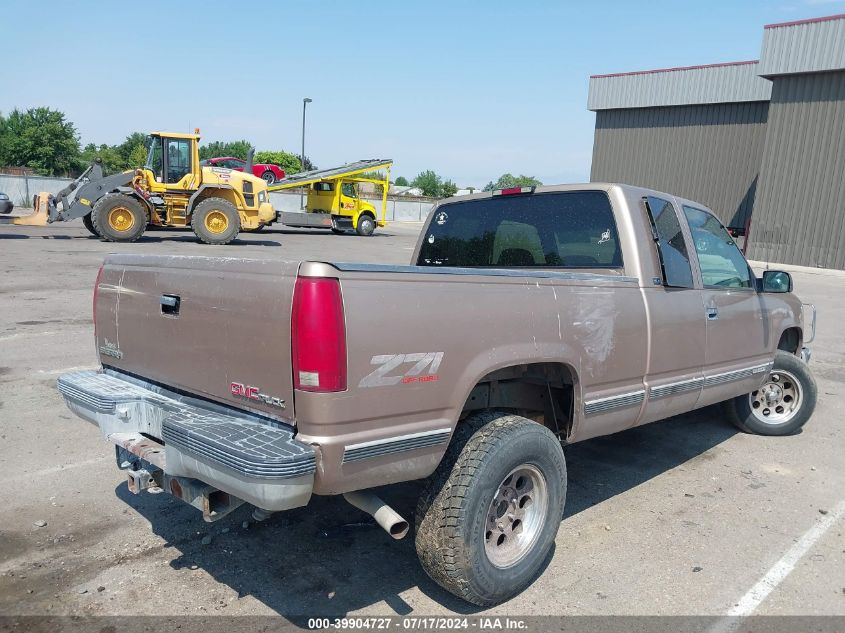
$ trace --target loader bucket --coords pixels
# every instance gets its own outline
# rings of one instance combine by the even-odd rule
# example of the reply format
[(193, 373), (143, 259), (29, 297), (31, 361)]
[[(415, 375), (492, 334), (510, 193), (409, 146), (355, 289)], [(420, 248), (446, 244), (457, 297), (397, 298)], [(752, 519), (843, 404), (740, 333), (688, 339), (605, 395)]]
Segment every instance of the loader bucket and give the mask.
[(0, 224), (6, 224), (30, 226), (47, 226), (49, 215), (48, 207), (50, 194), (46, 192), (42, 192), (34, 196), (33, 202), (34, 204), (34, 213), (24, 216), (0, 218)]

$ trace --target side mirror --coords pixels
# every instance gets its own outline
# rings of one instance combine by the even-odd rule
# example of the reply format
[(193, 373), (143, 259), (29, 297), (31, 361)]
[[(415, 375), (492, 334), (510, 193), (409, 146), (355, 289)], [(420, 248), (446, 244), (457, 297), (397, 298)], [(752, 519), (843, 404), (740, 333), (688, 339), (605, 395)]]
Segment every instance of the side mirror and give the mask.
[(766, 270), (763, 274), (761, 282), (762, 292), (775, 293), (785, 293), (792, 292), (793, 288), (793, 284), (791, 276), (788, 272), (772, 270)]

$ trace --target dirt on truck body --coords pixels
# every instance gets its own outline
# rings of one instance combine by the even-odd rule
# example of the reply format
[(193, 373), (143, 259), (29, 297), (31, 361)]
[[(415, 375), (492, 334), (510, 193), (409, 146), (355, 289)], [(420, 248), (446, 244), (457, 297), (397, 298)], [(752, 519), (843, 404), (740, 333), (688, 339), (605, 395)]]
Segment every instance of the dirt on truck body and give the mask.
[[(95, 288), (95, 335), (103, 370), (62, 375), (58, 385), (69, 407), (115, 444), (133, 491), (162, 488), (200, 508), (213, 521), (246, 501), (265, 513), (307, 505), (311, 495), (344, 495), (397, 538), (409, 531), (407, 522), (367, 490), (376, 486), (428, 478), (415, 515), (417, 552), (427, 573), (449, 591), (479, 606), (500, 602), (526, 588), (540, 568), (557, 534), (566, 494), (565, 444), (615, 432), (723, 401), (727, 417), (745, 431), (780, 436), (801, 428), (813, 411), (817, 390), (809, 372), (804, 317), (787, 272), (768, 271), (758, 280), (720, 222), (702, 205), (662, 193), (613, 183), (502, 190), (444, 201), (429, 214), (410, 266), (248, 260), (229, 258), (110, 255), (104, 263)], [(270, 323), (260, 331), (245, 326), (257, 313)]]

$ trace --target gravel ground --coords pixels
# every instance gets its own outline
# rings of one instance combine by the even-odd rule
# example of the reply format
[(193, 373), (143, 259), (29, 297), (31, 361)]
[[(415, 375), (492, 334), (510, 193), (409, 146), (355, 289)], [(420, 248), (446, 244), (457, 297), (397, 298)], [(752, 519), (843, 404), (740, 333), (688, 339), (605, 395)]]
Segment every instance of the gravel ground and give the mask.
[[(130, 495), (109, 444), (102, 442), (96, 430), (68, 413), (55, 388), (56, 376), (70, 369), (96, 366), (91, 323), (91, 287), (103, 255), (111, 251), (186, 254), (235, 253), (247, 257), (407, 263), (421, 225), (395, 223), (370, 239), (291, 230), (247, 235), (228, 248), (202, 246), (186, 231), (153, 231), (136, 244), (107, 244), (90, 237), (78, 221), (44, 228), (0, 227), (0, 464), (6, 477), (0, 496), (0, 615), (278, 615), (301, 627), (313, 616), (471, 614), (480, 613), (436, 587), (417, 566), (412, 539), (394, 542), (361, 513), (337, 498), (314, 498), (310, 505), (255, 524), (245, 506), (217, 523), (205, 524), (196, 510), (164, 495)], [(785, 555), (807, 545), (755, 612), (762, 614), (845, 614), (845, 522), (838, 517), (845, 498), (843, 411), (845, 400), (845, 333), (836, 323), (845, 318), (845, 278), (837, 273), (795, 272), (797, 293), (820, 308), (812, 365), (819, 384), (819, 409), (802, 434), (784, 438), (761, 438), (738, 433), (714, 407), (612, 436), (567, 447), (569, 494), (553, 557), (541, 577), (525, 593), (489, 611), (494, 614), (724, 615)], [(381, 491), (399, 512), (411, 518), (419, 485), (412, 483)], [(825, 520), (827, 527), (809, 542), (801, 537)]]

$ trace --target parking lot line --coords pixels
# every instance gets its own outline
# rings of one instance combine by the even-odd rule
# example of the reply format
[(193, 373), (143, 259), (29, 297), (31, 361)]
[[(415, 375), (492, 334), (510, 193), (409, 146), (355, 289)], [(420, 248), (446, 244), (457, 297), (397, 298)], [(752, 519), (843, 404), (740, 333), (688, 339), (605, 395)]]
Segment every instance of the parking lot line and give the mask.
[(749, 591), (728, 611), (726, 618), (710, 629), (708, 633), (730, 633), (738, 628), (741, 623), (741, 618), (752, 615), (760, 604), (767, 598), (769, 594), (783, 582), (794, 569), (796, 565), (801, 559), (845, 513), (845, 500), (841, 500), (830, 512), (820, 517), (810, 529), (805, 532)]

